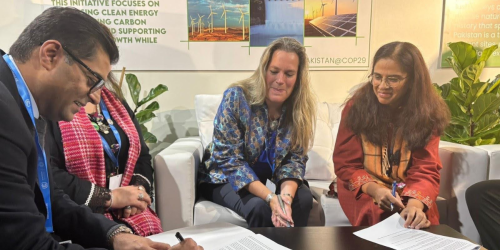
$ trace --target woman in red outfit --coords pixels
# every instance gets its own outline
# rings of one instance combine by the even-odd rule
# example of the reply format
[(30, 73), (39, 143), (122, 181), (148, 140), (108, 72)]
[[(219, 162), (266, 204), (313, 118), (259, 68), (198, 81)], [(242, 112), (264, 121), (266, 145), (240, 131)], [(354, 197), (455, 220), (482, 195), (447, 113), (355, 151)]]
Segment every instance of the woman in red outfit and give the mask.
[[(418, 229), (428, 227), (439, 223), (439, 214), (435, 203), (439, 190), (441, 164), (438, 153), (439, 138), (448, 123), (450, 115), (446, 105), (433, 88), (429, 73), (422, 56), (418, 49), (412, 44), (404, 42), (392, 42), (381, 47), (375, 54), (370, 80), (359, 89), (347, 102), (343, 111), (333, 156), (336, 173), (338, 177), (338, 195), (341, 206), (353, 226), (366, 226), (375, 224), (397, 212), (405, 219), (405, 226)], [(392, 185), (395, 180), (397, 185), (396, 194), (392, 195)]]

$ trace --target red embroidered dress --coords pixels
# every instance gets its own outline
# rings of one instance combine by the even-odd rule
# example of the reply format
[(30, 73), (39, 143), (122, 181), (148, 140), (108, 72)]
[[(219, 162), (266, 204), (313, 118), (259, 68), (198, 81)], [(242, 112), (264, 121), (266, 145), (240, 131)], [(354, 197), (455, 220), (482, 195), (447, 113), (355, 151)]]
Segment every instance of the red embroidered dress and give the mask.
[[(366, 146), (366, 139), (364, 145), (362, 138), (353, 133), (346, 125), (346, 118), (351, 106), (347, 104), (343, 111), (333, 156), (335, 171), (337, 178), (338, 199), (344, 212), (353, 226), (369, 226), (377, 223), (393, 214), (380, 209), (371, 197), (361, 191), (361, 186), (366, 183), (373, 182), (389, 187), (393, 180), (407, 184), (402, 190), (398, 190), (405, 206), (408, 198), (414, 198), (425, 204), (424, 211), (433, 226), (439, 224), (439, 214), (435, 202), (439, 192), (440, 171), (442, 167), (438, 152), (439, 136), (433, 134), (424, 148), (413, 150), (406, 155), (402, 152), (399, 166), (406, 166), (405, 169), (395, 168), (390, 176), (384, 175), (382, 171), (374, 171), (382, 165), (382, 157), (375, 158), (370, 155), (374, 160), (373, 164), (367, 163), (365, 155), (369, 155), (364, 150), (374, 150)], [(397, 136), (395, 146), (399, 145)]]

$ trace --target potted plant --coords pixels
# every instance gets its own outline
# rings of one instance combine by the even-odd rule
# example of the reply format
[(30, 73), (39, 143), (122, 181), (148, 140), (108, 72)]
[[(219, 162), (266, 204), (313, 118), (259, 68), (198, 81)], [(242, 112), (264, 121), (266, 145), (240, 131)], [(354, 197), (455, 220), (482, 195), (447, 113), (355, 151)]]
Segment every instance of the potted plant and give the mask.
[(126, 74), (125, 77), (129, 88), (130, 94), (135, 105), (134, 112), (139, 123), (144, 139), (146, 143), (156, 143), (158, 138), (148, 131), (144, 124), (149, 121), (155, 117), (154, 111), (159, 110), (159, 105), (157, 101), (153, 101), (143, 109), (138, 111), (139, 108), (149, 102), (163, 93), (168, 90), (167, 86), (160, 84), (150, 90), (148, 95), (139, 101), (139, 97), (141, 90), (141, 85), (137, 78), (135, 74)]
[(480, 76), (487, 60), (498, 47), (497, 45), (484, 49), (480, 55), (472, 45), (464, 42), (448, 43), (448, 45), (452, 52), (452, 55), (446, 59), (457, 75), (447, 83), (440, 86), (434, 83), (435, 87), (447, 104), (451, 113), (451, 119), (450, 124), (441, 138), (441, 140), (453, 142), (473, 146), (500, 143), (500, 116), (499, 112), (500, 102), (500, 75), (497, 75), (495, 79), (484, 82), (480, 81)]

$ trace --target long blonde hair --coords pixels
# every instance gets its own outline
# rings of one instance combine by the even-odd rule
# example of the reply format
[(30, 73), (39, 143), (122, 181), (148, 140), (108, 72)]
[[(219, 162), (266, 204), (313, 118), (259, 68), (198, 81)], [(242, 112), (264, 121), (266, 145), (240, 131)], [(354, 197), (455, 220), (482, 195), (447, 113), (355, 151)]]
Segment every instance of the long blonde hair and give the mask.
[(265, 79), (267, 69), (270, 62), (275, 51), (279, 50), (287, 52), (294, 52), (299, 58), (299, 63), (297, 79), (292, 93), (284, 103), (286, 110), (285, 118), (283, 126), (290, 126), (292, 131), (292, 139), (291, 148), (296, 150), (301, 148), (305, 149), (301, 152), (306, 155), (314, 137), (314, 129), (316, 113), (316, 98), (312, 91), (310, 84), (308, 58), (304, 47), (297, 40), (287, 37), (283, 37), (272, 42), (265, 50), (261, 57), (259, 65), (257, 69), (249, 78), (234, 83), (229, 87), (242, 87), (246, 98), (250, 105), (260, 105), (264, 104), (267, 93), (267, 89)]

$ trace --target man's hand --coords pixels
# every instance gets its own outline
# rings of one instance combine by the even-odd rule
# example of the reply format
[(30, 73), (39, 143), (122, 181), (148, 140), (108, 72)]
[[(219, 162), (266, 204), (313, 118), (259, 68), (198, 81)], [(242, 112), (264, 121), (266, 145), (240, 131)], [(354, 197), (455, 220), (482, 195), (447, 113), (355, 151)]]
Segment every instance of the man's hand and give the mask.
[(127, 233), (120, 233), (113, 237), (112, 242), (113, 248), (116, 250), (159, 250), (182, 249), (189, 249), (189, 250), (193, 249), (199, 250), (195, 248), (171, 248), (169, 244), (154, 242), (150, 239), (135, 235)]
[(170, 250), (203, 250), (205, 249), (201, 246), (198, 246), (196, 242), (190, 238), (186, 238), (185, 240), (178, 244), (173, 246)]

